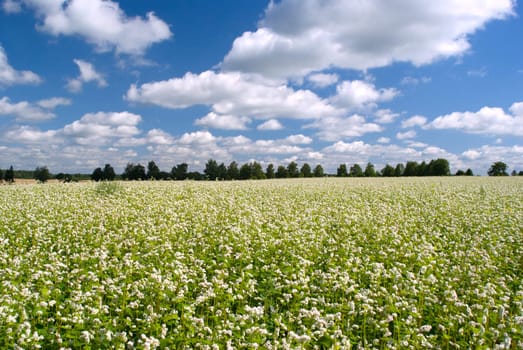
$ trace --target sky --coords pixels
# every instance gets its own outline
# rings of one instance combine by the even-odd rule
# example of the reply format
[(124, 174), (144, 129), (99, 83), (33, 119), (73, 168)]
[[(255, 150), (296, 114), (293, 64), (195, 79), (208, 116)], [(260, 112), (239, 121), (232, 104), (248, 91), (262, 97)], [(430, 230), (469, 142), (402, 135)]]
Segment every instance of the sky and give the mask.
[(339, 164), (374, 164), (377, 170), (389, 164), (445, 158), (449, 160), (452, 173), (470, 168), (477, 174), (485, 174), (492, 162), (504, 161), (511, 170), (523, 171), (523, 10), (516, 0), (448, 0), (430, 1), (408, 0), (170, 0), (0, 0), (0, 168), (31, 169), (46, 165), (51, 172), (89, 173), (109, 162), (120, 174), (128, 162), (146, 164), (153, 159), (162, 170), (169, 171), (176, 164), (187, 162), (190, 170), (201, 171), (209, 158), (227, 164), (234, 160), (241, 164), (252, 161), (285, 166), (290, 162), (320, 164), (329, 172), (335, 172)]

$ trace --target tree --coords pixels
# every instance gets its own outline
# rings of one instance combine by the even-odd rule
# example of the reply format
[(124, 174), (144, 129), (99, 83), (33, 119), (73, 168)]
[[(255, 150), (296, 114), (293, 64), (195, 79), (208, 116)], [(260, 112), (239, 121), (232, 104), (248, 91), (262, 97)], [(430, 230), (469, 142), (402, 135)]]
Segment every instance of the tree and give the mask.
[(418, 172), (417, 170), (418, 166), (418, 163), (414, 161), (408, 161), (403, 172), (403, 176), (417, 176)]
[(488, 175), (491, 176), (508, 176), (507, 169), (507, 165), (503, 162), (499, 161), (492, 164), (488, 171)]
[(516, 170), (514, 170), (511, 172), (511, 176), (517, 176), (517, 174)]
[(132, 163), (127, 163), (126, 167), (122, 176), (124, 179), (133, 180), (142, 180), (146, 179), (146, 174), (145, 167), (140, 164), (139, 163), (135, 165)]
[(251, 178), (251, 168), (250, 164), (246, 163), (240, 167), (239, 174), (239, 179), (244, 180), (252, 179)]
[(355, 164), (350, 168), (349, 172), (349, 176), (354, 177), (363, 177), (364, 175), (363, 171), (360, 165), (359, 164)]
[(395, 173), (395, 169), (391, 165), (387, 164), (386, 165), (381, 171), (381, 175), (384, 177), (391, 177), (395, 176), (394, 173)]
[(414, 176), (428, 176), (429, 174), (429, 167), (425, 161), (422, 161), (422, 163), (417, 165), (416, 170), (416, 175)]
[(455, 174), (455, 176), (465, 176), (465, 172), (464, 171), (460, 169), (461, 170), (458, 170)]
[(348, 175), (347, 169), (347, 165), (343, 163), (342, 164), (341, 163), (337, 169), (337, 177), (347, 177)]
[(102, 172), (102, 180), (111, 181), (112, 181), (115, 179), (116, 175), (113, 167), (109, 164), (105, 164), (104, 168)]
[(173, 167), (171, 171), (171, 175), (173, 179), (178, 180), (184, 180), (188, 178), (188, 164), (186, 163), (182, 163)]
[(219, 175), (218, 164), (214, 159), (209, 159), (206, 164), (205, 166), (204, 173), (209, 180), (215, 180), (217, 179)]
[(403, 164), (402, 163), (398, 163), (395, 168), (394, 171), (394, 176), (397, 177), (403, 176), (404, 170), (405, 168)]
[(5, 181), (9, 183), (14, 183), (14, 173), (13, 166), (9, 166), (11, 167), (5, 172), (4, 177)]
[(441, 158), (439, 158), (435, 160), (431, 160), (428, 167), (428, 175), (433, 176), (446, 176), (450, 175), (450, 168), (448, 160)]
[(472, 170), (469, 168), (468, 168), (465, 173), (466, 176), (472, 176), (474, 175)]
[(226, 178), (229, 180), (235, 180), (239, 179), (240, 175), (240, 172), (238, 167), (238, 163), (237, 163), (234, 161), (232, 161), (229, 165), (227, 169), (227, 174)]
[(522, 170), (518, 172), (518, 176), (523, 176), (523, 170)]
[(217, 170), (217, 178), (222, 180), (226, 179), (227, 175), (227, 168), (223, 162), (219, 164)]
[(325, 176), (323, 167), (319, 164), (314, 168), (313, 173), (314, 177), (323, 177)]
[(267, 167), (266, 170), (266, 178), (268, 179), (272, 179), (276, 177), (274, 166), (271, 162)]
[(288, 176), (288, 172), (286, 167), (282, 165), (279, 165), (276, 172), (276, 178), (287, 178)]
[(299, 172), (297, 163), (293, 161), (290, 162), (287, 167), (288, 176), (292, 178), (296, 178), (299, 177)]
[(2, 170), (0, 168), (0, 182), (2, 182), (4, 178), (4, 174)]
[(374, 168), (374, 165), (370, 162), (368, 162), (364, 172), (365, 177), (375, 177), (377, 176), (376, 172)]
[(43, 167), (37, 167), (34, 172), (34, 179), (41, 183), (44, 183), (48, 181), (50, 177), (50, 174), (48, 168), (45, 166), (41, 166)]
[(147, 166), (147, 171), (146, 178), (149, 179), (158, 180), (160, 177), (160, 170), (159, 168), (154, 161), (150, 161)]
[(312, 177), (312, 170), (309, 164), (308, 163), (304, 163), (300, 170), (300, 176), (305, 177)]
[(92, 180), (97, 182), (102, 180), (103, 178), (103, 172), (101, 168), (99, 167), (95, 169), (91, 175), (91, 178)]

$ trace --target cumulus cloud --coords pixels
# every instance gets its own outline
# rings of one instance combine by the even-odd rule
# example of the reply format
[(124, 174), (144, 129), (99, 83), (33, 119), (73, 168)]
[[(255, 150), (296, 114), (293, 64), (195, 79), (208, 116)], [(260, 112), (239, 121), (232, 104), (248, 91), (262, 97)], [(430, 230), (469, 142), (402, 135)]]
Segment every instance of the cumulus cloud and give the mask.
[(166, 40), (172, 36), (169, 25), (160, 19), (152, 12), (147, 13), (145, 17), (128, 17), (120, 8), (117, 2), (106, 0), (18, 0), (10, 0), (9, 3), (18, 4), (22, 3), (30, 8), (34, 9), (40, 21), (37, 28), (54, 36), (66, 35), (83, 37), (86, 41), (95, 46), (97, 50), (102, 52), (114, 50), (118, 53), (137, 55), (143, 55), (146, 49), (156, 43)]
[(33, 144), (50, 144), (59, 143), (63, 141), (59, 136), (59, 131), (53, 130), (42, 131), (36, 128), (24, 125), (25, 126), (19, 126), (8, 131), (4, 134), (4, 138), (14, 143), (20, 143), (32, 145)]
[(375, 116), (374, 120), (378, 123), (382, 124), (386, 124), (393, 123), (399, 115), (398, 113), (394, 113), (389, 109), (383, 109), (375, 112), (374, 115)]
[(383, 144), (387, 144), (391, 142), (390, 138), (386, 137), (379, 137), (377, 140), (377, 142)]
[(399, 132), (396, 134), (396, 138), (400, 140), (412, 139), (412, 138), (416, 137), (416, 131), (412, 130), (408, 130), (410, 131), (403, 132)]
[(74, 63), (78, 66), (80, 73), (78, 77), (73, 79), (70, 79), (67, 84), (67, 89), (72, 92), (81, 92), (84, 83), (95, 82), (97, 83), (98, 87), (105, 87), (108, 85), (102, 74), (98, 73), (92, 64), (88, 62), (78, 59), (74, 59)]
[(432, 78), (424, 76), (419, 78), (415, 77), (407, 76), (403, 78), (402, 79), (400, 82), (401, 85), (417, 85), (422, 83), (424, 84), (428, 83), (432, 81)]
[(390, 101), (399, 93), (395, 88), (377, 89), (374, 84), (366, 81), (355, 80), (353, 81), (345, 81), (337, 86), (337, 94), (330, 99), (334, 104), (350, 110), (362, 110), (375, 108), (379, 102)]
[(456, 112), (446, 115), (440, 116), (427, 125), (427, 128), (436, 129), (454, 129), (473, 134), (498, 135), (504, 135), (523, 136), (523, 102), (513, 103), (509, 110), (511, 114), (506, 113), (502, 108), (492, 107), (484, 107), (476, 112)]
[(333, 141), (348, 138), (358, 137), (368, 133), (379, 132), (383, 131), (383, 127), (375, 123), (368, 123), (363, 116), (357, 114), (347, 117), (326, 117), (309, 124), (305, 125), (305, 128), (317, 128), (318, 132), (316, 134), (321, 140), (328, 141)]
[(403, 128), (410, 128), (418, 126), (419, 127), (423, 127), (427, 122), (427, 118), (423, 116), (417, 115), (402, 121), (401, 126)]
[(257, 130), (264, 131), (272, 131), (279, 130), (283, 129), (283, 125), (276, 119), (270, 119), (257, 126)]
[(323, 88), (334, 84), (338, 82), (339, 78), (340, 77), (336, 74), (315, 73), (315, 74), (308, 75), (307, 80), (312, 83), (312, 85), (318, 88)]
[(267, 76), (282, 78), (302, 77), (313, 71), (319, 71), (333, 66), (343, 68), (362, 70), (390, 65), (394, 62), (409, 62), (415, 65), (429, 64), (439, 59), (462, 55), (470, 48), (469, 37), (493, 20), (504, 19), (514, 14), (515, 0), (486, 0), (482, 2), (454, 0), (445, 0), (427, 3), (414, 0), (407, 0), (400, 3), (386, 0), (351, 1), (343, 0), (284, 0), (280, 2), (270, 2), (256, 32), (245, 32), (234, 41), (231, 49), (222, 62), (222, 69), (261, 73)]
[(209, 112), (206, 116), (195, 121), (195, 125), (197, 125), (216, 129), (231, 130), (247, 130), (247, 125), (251, 120), (246, 117), (240, 117), (232, 115), (220, 115), (213, 112)]
[(127, 92), (126, 99), (132, 102), (148, 103), (174, 109), (186, 108), (195, 105), (204, 105), (211, 106), (213, 112), (218, 115), (243, 116), (262, 119), (285, 118), (310, 119), (325, 116), (343, 114), (343, 110), (335, 107), (308, 90), (294, 90), (290, 87), (265, 80), (257, 80), (251, 76), (236, 72), (218, 73), (211, 71), (206, 71), (199, 74), (188, 73), (180, 78), (173, 78), (169, 80), (147, 83), (140, 86), (132, 85)]
[(30, 84), (35, 85), (41, 83), (42, 79), (36, 74), (30, 71), (19, 71), (15, 69), (9, 64), (8, 60), (7, 55), (3, 47), (0, 44), (0, 86), (7, 86), (19, 84)]
[(16, 1), (12, 0), (4, 0), (2, 4), (2, 7), (3, 11), (9, 14), (12, 14), (21, 12), (22, 9), (20, 3)]
[(54, 109), (59, 106), (67, 106), (72, 104), (71, 100), (66, 98), (58, 97), (53, 97), (53, 98), (41, 100), (37, 102), (37, 105), (43, 108), (48, 109)]
[(99, 144), (106, 144), (109, 140), (117, 138), (128, 138), (138, 135), (140, 132), (136, 125), (141, 121), (141, 116), (128, 112), (100, 112), (96, 113), (87, 113), (78, 120), (64, 126), (62, 132), (64, 136), (70, 137), (74, 138), (75, 142), (82, 145)]
[(15, 117), (17, 121), (35, 122), (48, 120), (54, 118), (56, 115), (49, 110), (56, 107), (56, 101), (46, 100), (39, 101), (36, 105), (32, 103), (25, 101), (14, 103), (13, 104), (7, 96), (0, 99), (0, 115), (10, 115)]

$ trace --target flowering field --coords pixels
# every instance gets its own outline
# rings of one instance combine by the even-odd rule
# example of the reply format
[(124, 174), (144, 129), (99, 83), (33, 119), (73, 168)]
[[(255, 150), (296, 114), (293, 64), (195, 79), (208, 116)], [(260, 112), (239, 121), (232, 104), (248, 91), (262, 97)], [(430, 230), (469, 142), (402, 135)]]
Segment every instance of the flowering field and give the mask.
[(144, 182), (140, 183), (17, 185), (0, 187), (0, 348), (143, 349), (161, 348), (180, 349), (320, 349), (523, 348), (523, 178), (420, 178), (416, 179), (332, 179), (212, 183), (208, 182)]

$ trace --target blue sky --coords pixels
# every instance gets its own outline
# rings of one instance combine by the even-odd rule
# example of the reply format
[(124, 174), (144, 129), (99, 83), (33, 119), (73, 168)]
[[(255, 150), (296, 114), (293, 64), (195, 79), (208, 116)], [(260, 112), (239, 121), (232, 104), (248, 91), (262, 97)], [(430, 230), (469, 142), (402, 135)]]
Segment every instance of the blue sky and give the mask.
[(88, 172), (109, 162), (120, 173), (128, 162), (145, 164), (151, 159), (167, 172), (175, 165), (186, 161), (192, 170), (201, 170), (207, 160), (270, 163), (287, 165), (290, 161), (322, 165), (332, 173), (340, 163), (365, 165), (370, 160), (379, 170), (386, 164), (442, 158), (449, 159), (452, 171), (470, 168), (482, 175), (494, 161), (505, 161), (511, 169), (523, 170), (523, 25), (520, 6), (515, 0), (442, 0), (434, 2), (374, 0), (362, 1), (351, 0), (207, 1), (0, 0), (0, 168), (32, 169), (45, 165), (53, 172)]

